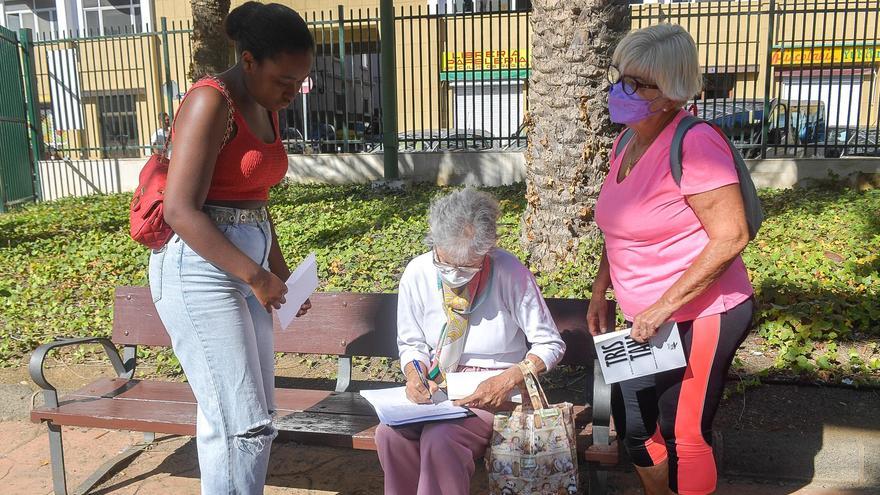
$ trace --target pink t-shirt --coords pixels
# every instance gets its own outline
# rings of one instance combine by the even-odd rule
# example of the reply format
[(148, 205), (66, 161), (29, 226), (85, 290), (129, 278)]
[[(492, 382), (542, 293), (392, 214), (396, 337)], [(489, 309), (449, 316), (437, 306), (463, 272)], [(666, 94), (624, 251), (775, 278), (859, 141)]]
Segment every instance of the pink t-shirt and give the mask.
[[(610, 170), (600, 192), (595, 210), (595, 219), (604, 236), (611, 277), (617, 299), (623, 313), (629, 320), (656, 302), (692, 264), (708, 242), (708, 235), (686, 200), (686, 196), (713, 190), (726, 185), (738, 183), (735, 165), (728, 146), (715, 130), (705, 125), (697, 125), (685, 135), (682, 153), (682, 175), (680, 188), (672, 178), (669, 162), (670, 147), (676, 126), (686, 114), (683, 110), (658, 136), (626, 178), (619, 184), (617, 178), (624, 150), (620, 150), (612, 159)], [(739, 255), (722, 276), (700, 295), (677, 311), (672, 317), (675, 321), (686, 321), (727, 311), (747, 299), (753, 292), (744, 263)]]

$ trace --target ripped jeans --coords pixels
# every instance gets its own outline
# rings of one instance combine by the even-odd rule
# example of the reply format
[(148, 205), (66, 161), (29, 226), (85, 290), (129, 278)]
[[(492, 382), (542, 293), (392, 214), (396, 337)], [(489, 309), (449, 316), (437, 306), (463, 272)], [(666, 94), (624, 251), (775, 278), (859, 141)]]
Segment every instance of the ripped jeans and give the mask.
[[(149, 279), (153, 300), (172, 341), (172, 345), (197, 400), (197, 446), (203, 495), (243, 495), (262, 494), (267, 472), (271, 443), (277, 435), (271, 417), (274, 407), (273, 317), (260, 304), (246, 283), (216, 267), (196, 253), (175, 234), (166, 246), (150, 254)], [(271, 229), (268, 221), (236, 222), (217, 226), (231, 242), (256, 262), (266, 267), (271, 240)]]

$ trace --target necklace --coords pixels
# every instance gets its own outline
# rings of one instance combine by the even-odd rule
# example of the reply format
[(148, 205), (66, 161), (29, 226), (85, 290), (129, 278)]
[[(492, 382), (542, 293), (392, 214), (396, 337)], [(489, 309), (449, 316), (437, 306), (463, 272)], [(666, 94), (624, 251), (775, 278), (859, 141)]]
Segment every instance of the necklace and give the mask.
[(623, 168), (623, 176), (624, 178), (628, 176), (632, 170), (632, 169), (638, 162), (650, 146), (650, 144), (641, 148), (637, 153), (633, 150), (628, 150), (626, 157), (627, 158), (625, 166)]
[[(647, 144), (641, 146), (637, 153), (635, 148), (638, 144), (638, 140), (634, 137), (625, 153), (623, 166), (621, 167), (622, 177), (618, 176), (619, 181), (626, 178), (654, 141), (677, 115), (674, 111), (659, 127), (655, 134), (645, 141)], [(629, 149), (631, 147), (634, 149)]]

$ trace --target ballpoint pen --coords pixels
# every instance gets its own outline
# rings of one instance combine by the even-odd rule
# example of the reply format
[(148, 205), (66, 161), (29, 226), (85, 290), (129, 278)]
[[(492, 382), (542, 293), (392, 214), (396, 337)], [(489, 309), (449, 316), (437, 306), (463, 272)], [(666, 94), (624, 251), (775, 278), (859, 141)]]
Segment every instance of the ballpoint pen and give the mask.
[(412, 362), (425, 388), (428, 392), (430, 397), (432, 396), (430, 389), (427, 379), (424, 374), (422, 369), (421, 364), (418, 360), (414, 359)]

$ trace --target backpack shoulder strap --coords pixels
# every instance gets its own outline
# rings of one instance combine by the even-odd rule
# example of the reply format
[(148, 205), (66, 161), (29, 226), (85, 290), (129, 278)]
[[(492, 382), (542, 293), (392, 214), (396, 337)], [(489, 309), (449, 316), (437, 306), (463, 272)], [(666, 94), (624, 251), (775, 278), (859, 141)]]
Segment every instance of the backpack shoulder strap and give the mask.
[(739, 187), (741, 192), (750, 239), (754, 239), (763, 221), (764, 216), (762, 206), (748, 168), (741, 154), (719, 126), (692, 116), (685, 116), (678, 125), (670, 149), (670, 166), (672, 175), (676, 183), (680, 185), (682, 173), (682, 154), (683, 140), (686, 132), (697, 124), (704, 123), (710, 126), (718, 135), (724, 139), (731, 153), (739, 182)]
[(686, 133), (695, 126), (701, 123), (709, 123), (701, 119), (692, 115), (687, 115), (678, 123), (670, 147), (670, 167), (673, 178), (676, 184), (680, 185), (682, 173), (682, 159), (683, 141)]
[(632, 129), (627, 126), (621, 134), (618, 139), (612, 150), (612, 158), (616, 158), (620, 150), (624, 149), (627, 143), (631, 140), (635, 133), (636, 132)]

